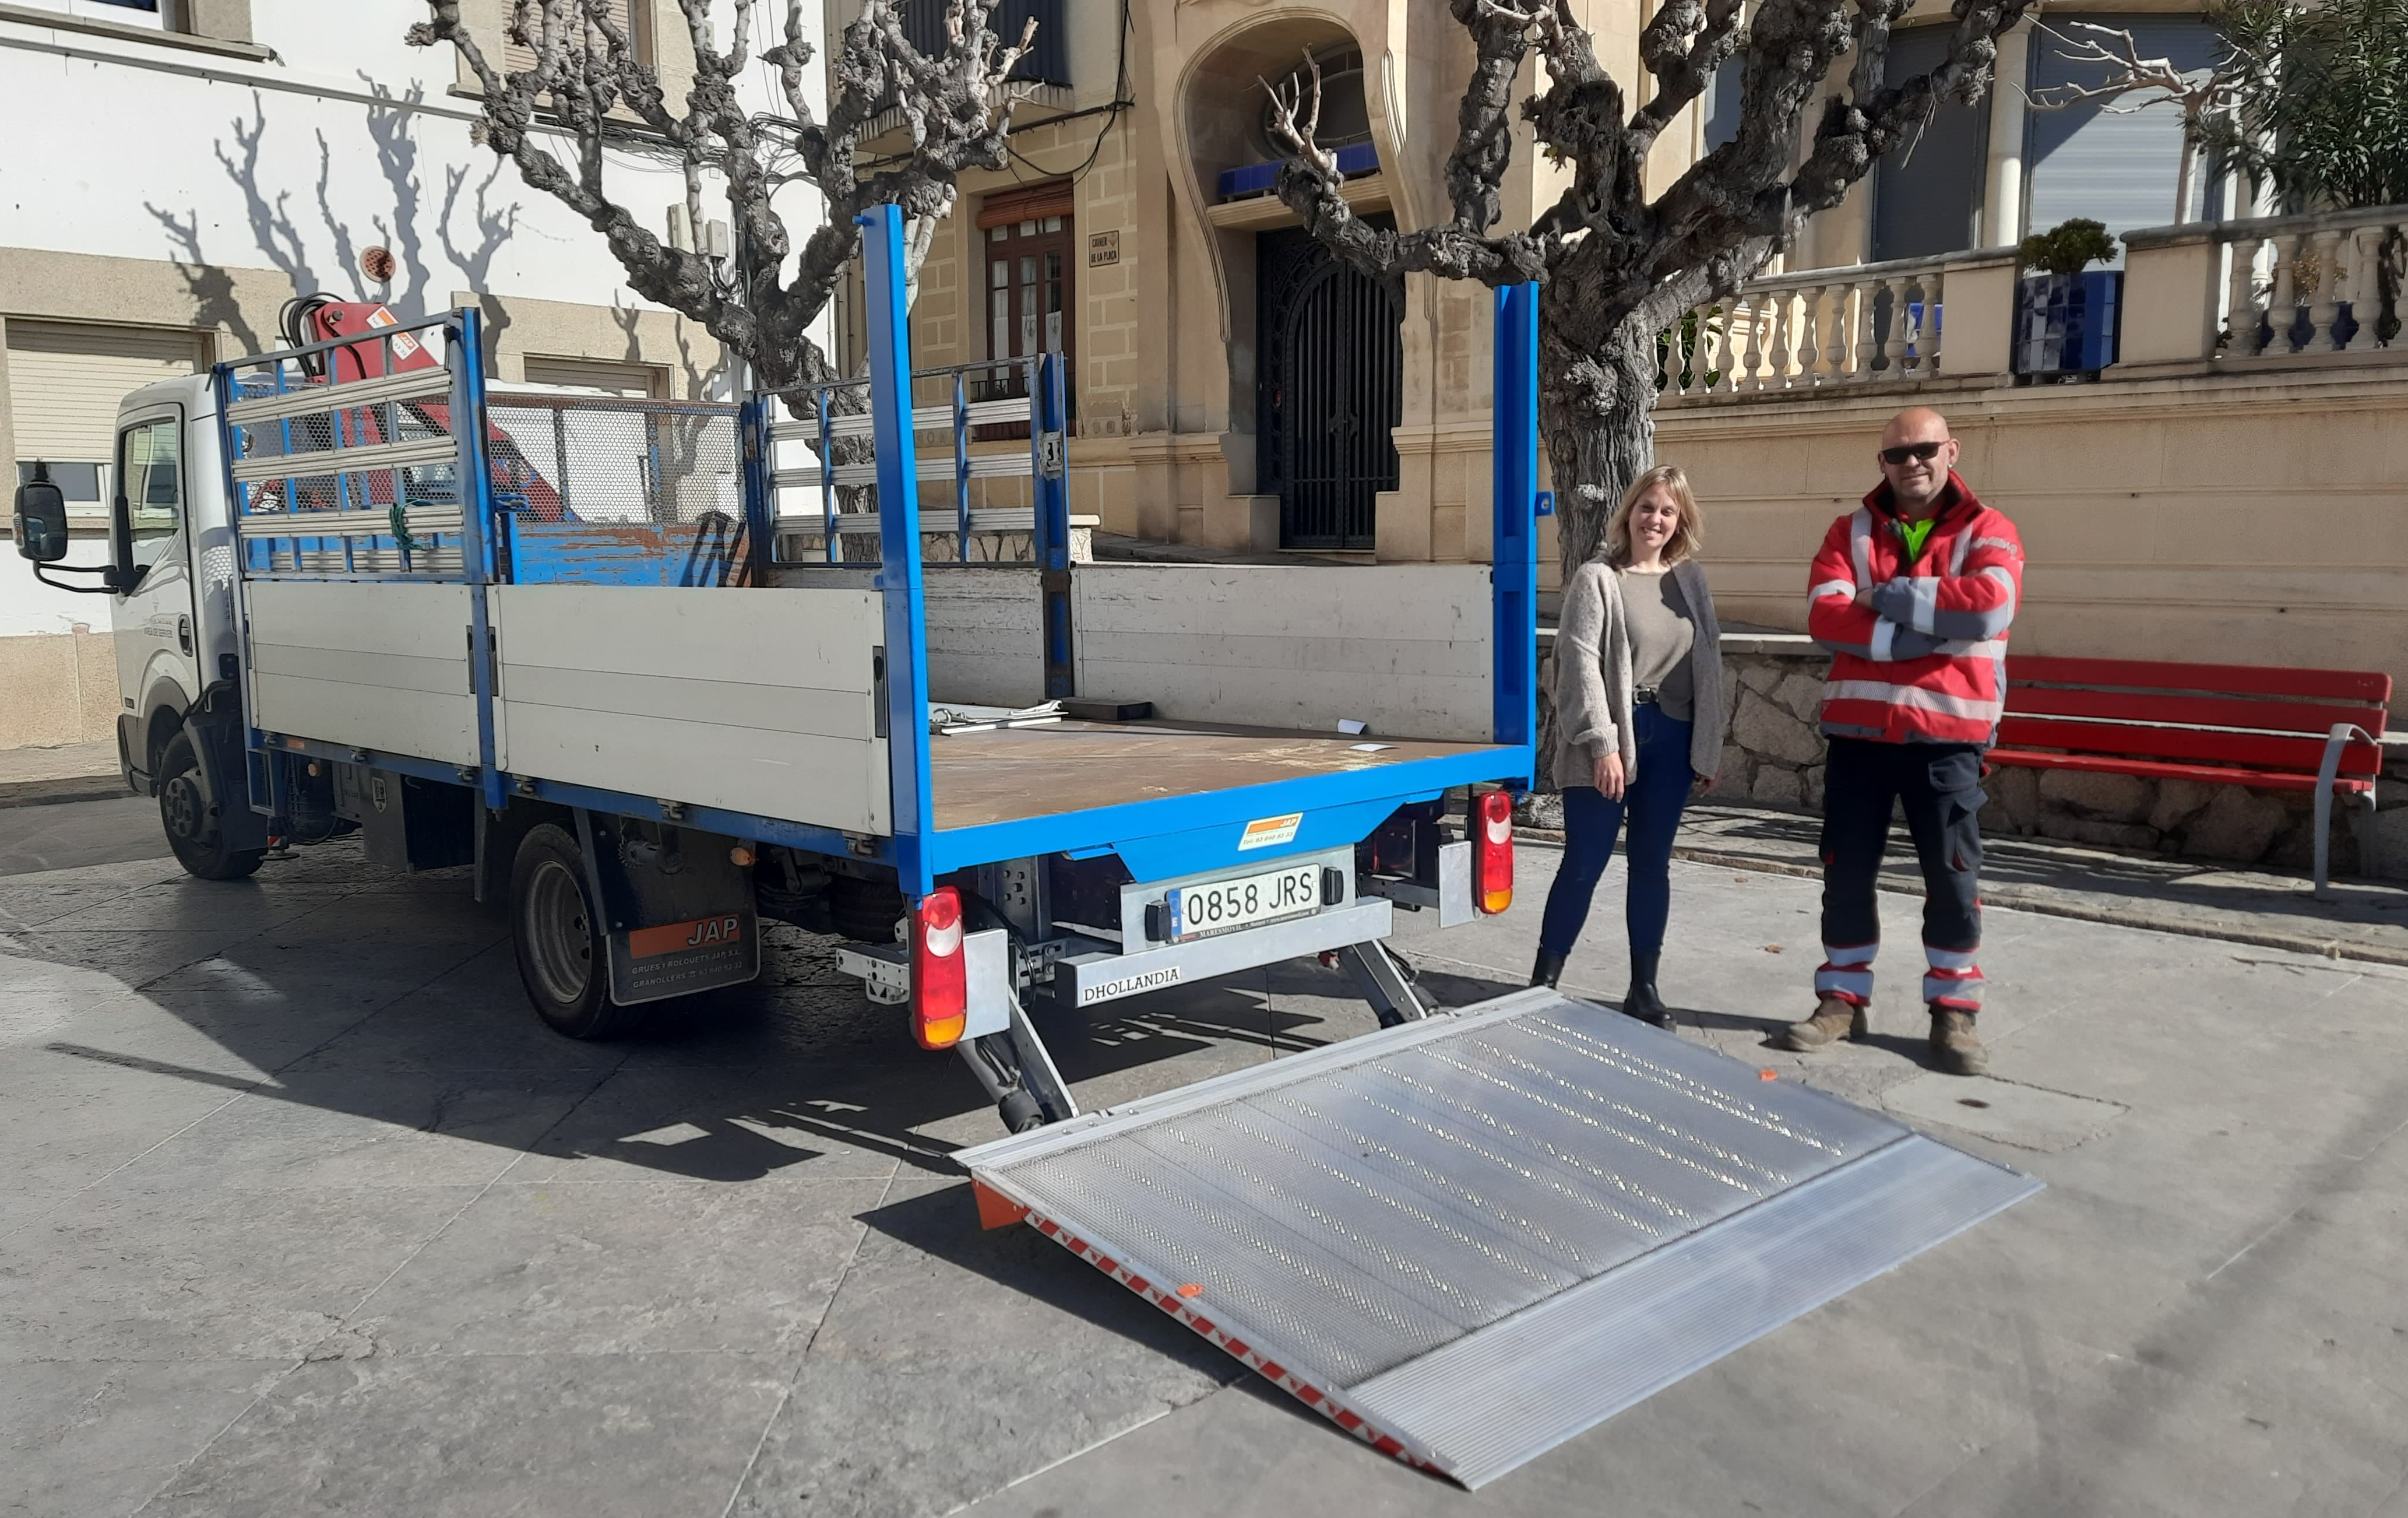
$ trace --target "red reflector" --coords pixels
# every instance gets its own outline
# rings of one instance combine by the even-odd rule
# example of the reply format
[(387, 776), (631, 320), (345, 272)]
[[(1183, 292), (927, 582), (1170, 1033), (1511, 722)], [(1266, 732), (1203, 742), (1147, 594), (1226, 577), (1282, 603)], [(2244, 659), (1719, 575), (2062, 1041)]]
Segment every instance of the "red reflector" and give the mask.
[(1512, 794), (1502, 790), (1492, 790), (1473, 797), (1469, 828), (1474, 843), (1474, 892), (1479, 911), (1491, 915), (1504, 912), (1512, 905), (1513, 883)]
[(963, 1035), (967, 1019), (967, 985), (962, 912), (958, 893), (953, 887), (940, 887), (923, 899), (914, 916), (911, 937), (911, 1014), (914, 1037), (924, 1048), (941, 1049), (953, 1047)]
[(1029, 1209), (1005, 1197), (974, 1178), (972, 1188), (982, 1229), (992, 1230), (1010, 1226), (1025, 1221)]

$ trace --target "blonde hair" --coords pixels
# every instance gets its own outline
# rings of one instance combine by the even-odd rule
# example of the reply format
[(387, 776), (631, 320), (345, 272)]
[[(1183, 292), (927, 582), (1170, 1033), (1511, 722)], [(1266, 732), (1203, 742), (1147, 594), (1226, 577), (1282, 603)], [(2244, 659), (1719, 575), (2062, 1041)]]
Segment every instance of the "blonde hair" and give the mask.
[(1646, 470), (1632, 483), (1608, 522), (1605, 538), (1605, 559), (1616, 568), (1629, 563), (1632, 557), (1629, 517), (1639, 499), (1659, 485), (1671, 495), (1679, 508), (1679, 522), (1662, 555), (1668, 567), (1698, 554), (1703, 546), (1701, 513), (1684, 470), (1676, 465), (1664, 464)]

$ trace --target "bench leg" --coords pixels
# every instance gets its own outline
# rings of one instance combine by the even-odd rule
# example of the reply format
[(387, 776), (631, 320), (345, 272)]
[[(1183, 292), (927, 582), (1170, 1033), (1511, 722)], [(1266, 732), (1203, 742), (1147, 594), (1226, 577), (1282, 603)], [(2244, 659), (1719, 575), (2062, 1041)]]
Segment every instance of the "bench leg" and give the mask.
[(2353, 830), (2358, 845), (2359, 874), (2361, 877), (2375, 878), (2379, 870), (2379, 846), (2375, 826), (2378, 801), (2374, 792), (2371, 789), (2357, 798), (2362, 804), (2353, 817)]

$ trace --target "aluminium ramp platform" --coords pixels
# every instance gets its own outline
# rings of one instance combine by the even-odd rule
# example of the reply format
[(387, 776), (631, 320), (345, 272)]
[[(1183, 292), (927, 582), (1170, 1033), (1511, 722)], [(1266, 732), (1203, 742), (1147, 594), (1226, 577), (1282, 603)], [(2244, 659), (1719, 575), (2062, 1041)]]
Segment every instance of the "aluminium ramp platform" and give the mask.
[(1532, 989), (976, 1148), (959, 1156), (980, 1187), (982, 1214), (1025, 1220), (1378, 1449), (1476, 1488), (1721, 1356), (2040, 1190), (2038, 1181), (1941, 1145), (1886, 1119), (1552, 990)]

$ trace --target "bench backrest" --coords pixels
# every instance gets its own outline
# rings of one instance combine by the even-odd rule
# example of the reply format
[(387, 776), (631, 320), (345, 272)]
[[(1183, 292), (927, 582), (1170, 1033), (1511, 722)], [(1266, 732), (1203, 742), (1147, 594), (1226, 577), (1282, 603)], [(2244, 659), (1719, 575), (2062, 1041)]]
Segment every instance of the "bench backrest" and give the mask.
[[(2332, 725), (2348, 721), (2378, 739), (2383, 734), (2392, 681), (2382, 672), (2282, 667), (2014, 656), (2008, 662), (2009, 692), (1998, 739), (2001, 745), (2315, 773)], [(2372, 776), (2382, 769), (2380, 744), (2356, 741), (2344, 746), (2338, 770), (2343, 775)]]

